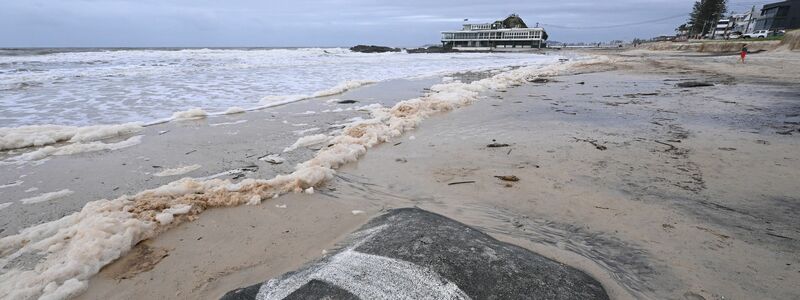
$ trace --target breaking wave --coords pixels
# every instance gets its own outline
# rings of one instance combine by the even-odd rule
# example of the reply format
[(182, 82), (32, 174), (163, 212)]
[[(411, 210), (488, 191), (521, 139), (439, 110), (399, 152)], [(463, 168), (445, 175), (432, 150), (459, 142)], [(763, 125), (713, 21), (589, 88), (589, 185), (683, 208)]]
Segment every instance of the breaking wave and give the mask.
[[(197, 219), (204, 210), (212, 208), (259, 204), (264, 200), (274, 198), (287, 193), (313, 192), (314, 188), (333, 178), (336, 169), (345, 164), (357, 161), (370, 148), (398, 137), (415, 128), (426, 118), (478, 102), (480, 92), (502, 89), (528, 81), (537, 76), (552, 76), (570, 67), (607, 62), (607, 58), (589, 58), (560, 64), (526, 67), (501, 73), (485, 79), (469, 83), (454, 82), (435, 85), (422, 97), (402, 101), (390, 108), (374, 106), (370, 107), (371, 118), (347, 123), (339, 135), (324, 137), (329, 145), (318, 151), (313, 158), (297, 165), (294, 172), (269, 179), (246, 179), (237, 183), (230, 180), (185, 178), (154, 189), (109, 200), (100, 200), (87, 203), (82, 210), (57, 220), (28, 228), (15, 235), (0, 239), (0, 269), (8, 271), (0, 275), (0, 298), (19, 299), (41, 298), (62, 299), (77, 295), (87, 287), (88, 280), (103, 267), (123, 255), (139, 242), (156, 236), (180, 223)], [(11, 264), (15, 259), (31, 254), (43, 256), (32, 270), (16, 268)], [(301, 138), (296, 145), (312, 142), (323, 137)]]
[(307, 99), (334, 95), (372, 83), (392, 79), (439, 75), (469, 70), (496, 69), (545, 61), (544, 56), (527, 54), (491, 54), (471, 53), (420, 55), (399, 53), (364, 54), (341, 48), (300, 48), (293, 49), (88, 49), (81, 51), (71, 49), (7, 50), (7, 55), (0, 54), (0, 66), (12, 67), (16, 72), (0, 72), (0, 116), (0, 151), (45, 146), (61, 143), (86, 143), (134, 133), (146, 126), (177, 120), (192, 119), (264, 109)]

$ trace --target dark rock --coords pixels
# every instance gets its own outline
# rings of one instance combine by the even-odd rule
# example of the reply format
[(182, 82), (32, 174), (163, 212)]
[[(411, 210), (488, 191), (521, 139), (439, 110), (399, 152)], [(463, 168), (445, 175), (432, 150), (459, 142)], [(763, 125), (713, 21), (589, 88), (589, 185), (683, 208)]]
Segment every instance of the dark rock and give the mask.
[(395, 52), (399, 52), (402, 50), (399, 48), (394, 48), (382, 46), (368, 45), (356, 45), (358, 46), (351, 47), (350, 50), (354, 52), (369, 53), (374, 53)]
[(491, 144), (489, 144), (485, 147), (492, 148), (500, 148), (507, 147), (511, 146), (509, 144), (501, 143), (497, 143), (497, 141), (493, 139)]
[(442, 216), (414, 208), (393, 210), (372, 220), (358, 231), (352, 234), (343, 248), (330, 255), (300, 269), (264, 283), (232, 291), (226, 294), (222, 299), (419, 299), (609, 299), (599, 282), (582, 272), (517, 246), (501, 242), (479, 231)]
[(714, 86), (714, 83), (702, 82), (688, 81), (690, 82), (682, 82), (677, 84), (677, 86), (682, 88), (686, 88), (703, 87)]
[(501, 180), (506, 181), (516, 182), (520, 180), (517, 176), (513, 175), (503, 175), (501, 176), (494, 176), (497, 178)]
[(546, 83), (550, 81), (546, 78), (534, 78), (527, 81), (534, 83)]
[(492, 148), (500, 148), (507, 147), (511, 146), (509, 144), (501, 143), (491, 143), (493, 144), (489, 144), (485, 147)]
[(448, 48), (437, 46), (432, 46), (430, 47), (418, 48), (410, 49), (406, 49), (406, 52), (411, 54), (422, 53), (443, 53), (458, 52), (458, 50), (450, 48)]

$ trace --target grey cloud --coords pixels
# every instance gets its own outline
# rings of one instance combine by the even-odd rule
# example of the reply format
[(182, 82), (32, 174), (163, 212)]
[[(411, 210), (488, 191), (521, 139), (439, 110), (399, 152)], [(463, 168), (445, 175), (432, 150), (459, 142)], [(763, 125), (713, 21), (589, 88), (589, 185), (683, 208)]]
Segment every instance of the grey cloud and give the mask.
[[(463, 0), (423, 1), (419, 0), (397, 1), (339, 0), (318, 1), (304, 0), (278, 1), (235, 0), (229, 1), (191, 0), (50, 0), (20, 0), (0, 2), (0, 47), (39, 46), (347, 46), (359, 43), (371, 43), (398, 46), (414, 46), (438, 42), (439, 31), (459, 28), (462, 20), (467, 17), (472, 21), (489, 21), (502, 18), (510, 13), (518, 13), (531, 25), (535, 23), (558, 25), (547, 29), (552, 39), (563, 41), (605, 41), (613, 39), (629, 39), (670, 33), (684, 18), (679, 18), (625, 28), (595, 29), (590, 27), (646, 21), (689, 12), (693, 0), (610, 0), (604, 1), (582, 0), (505, 1)], [(567, 29), (562, 27), (579, 27), (587, 29)]]

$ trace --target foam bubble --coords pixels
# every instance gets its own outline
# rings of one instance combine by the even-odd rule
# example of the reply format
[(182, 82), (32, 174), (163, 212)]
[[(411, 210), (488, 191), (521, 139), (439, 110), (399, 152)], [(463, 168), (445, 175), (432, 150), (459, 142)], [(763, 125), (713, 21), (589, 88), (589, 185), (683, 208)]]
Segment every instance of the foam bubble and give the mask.
[(324, 134), (319, 134), (315, 135), (305, 136), (299, 138), (294, 144), (284, 149), (283, 152), (290, 152), (302, 147), (306, 147), (319, 144), (324, 143), (330, 140), (331, 138)]
[(207, 112), (202, 109), (198, 108), (193, 108), (185, 111), (181, 111), (173, 113), (172, 118), (174, 120), (182, 120), (195, 119), (204, 118), (209, 115), (208, 114)]
[(176, 215), (180, 215), (188, 213), (192, 207), (191, 205), (178, 204), (167, 209), (162, 210), (162, 212), (158, 213), (155, 217), (156, 221), (157, 221), (162, 225), (167, 225), (173, 222)]
[(229, 108), (222, 113), (228, 115), (233, 114), (237, 114), (246, 112), (247, 111), (243, 108), (239, 107), (231, 107)]
[(59, 191), (42, 194), (37, 196), (23, 199), (19, 200), (22, 204), (31, 204), (45, 202), (62, 198), (70, 195), (74, 193), (74, 192), (68, 189), (64, 189)]
[(168, 169), (165, 169), (157, 173), (153, 174), (154, 176), (158, 177), (162, 177), (182, 175), (196, 170), (201, 168), (201, 165), (195, 164), (193, 165), (185, 166)]

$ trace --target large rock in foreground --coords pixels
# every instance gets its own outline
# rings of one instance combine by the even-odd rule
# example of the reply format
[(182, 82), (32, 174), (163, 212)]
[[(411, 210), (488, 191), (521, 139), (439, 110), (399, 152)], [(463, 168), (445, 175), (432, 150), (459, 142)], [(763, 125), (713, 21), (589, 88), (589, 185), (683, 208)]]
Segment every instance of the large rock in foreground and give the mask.
[(397, 52), (399, 52), (402, 50), (399, 48), (394, 48), (382, 46), (368, 45), (356, 45), (358, 46), (351, 47), (350, 50), (354, 52), (371, 53)]
[(263, 283), (229, 292), (222, 299), (597, 299), (609, 299), (599, 282), (582, 272), (517, 246), (501, 242), (481, 232), (442, 216), (418, 209), (411, 208), (394, 210), (369, 222), (361, 230), (352, 234), (344, 248), (301, 269)]

